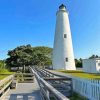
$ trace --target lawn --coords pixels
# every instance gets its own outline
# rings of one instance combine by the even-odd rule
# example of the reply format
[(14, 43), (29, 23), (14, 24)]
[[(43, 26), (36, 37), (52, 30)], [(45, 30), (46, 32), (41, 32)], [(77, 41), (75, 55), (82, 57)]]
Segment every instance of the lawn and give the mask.
[(14, 74), (14, 72), (11, 72), (5, 69), (1, 71), (0, 72), (0, 80), (1, 80), (6, 77), (10, 75)]
[(82, 78), (93, 79), (100, 79), (100, 74), (92, 74), (83, 72), (78, 70), (76, 71), (72, 71), (60, 70), (56, 70), (60, 72), (61, 72), (74, 76)]
[(87, 99), (84, 97), (83, 97), (80, 95), (74, 92), (72, 96), (71, 98), (70, 96), (70, 100), (89, 100)]

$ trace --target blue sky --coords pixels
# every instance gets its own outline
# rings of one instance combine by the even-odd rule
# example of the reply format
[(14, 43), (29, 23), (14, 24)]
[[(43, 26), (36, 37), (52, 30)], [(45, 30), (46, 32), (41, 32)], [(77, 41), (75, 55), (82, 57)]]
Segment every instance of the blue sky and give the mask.
[(21, 45), (27, 44), (31, 44), (33, 46), (46, 46), (53, 47), (54, 36), (55, 30), (56, 16), (56, 12), (60, 4), (64, 3), (66, 5), (69, 12), (70, 24), (72, 33), (74, 52), (74, 54), (76, 58), (85, 58), (93, 54), (97, 54), (100, 55), (100, 8), (100, 0), (0, 0), (0, 59), (3, 59), (7, 57), (7, 51)]

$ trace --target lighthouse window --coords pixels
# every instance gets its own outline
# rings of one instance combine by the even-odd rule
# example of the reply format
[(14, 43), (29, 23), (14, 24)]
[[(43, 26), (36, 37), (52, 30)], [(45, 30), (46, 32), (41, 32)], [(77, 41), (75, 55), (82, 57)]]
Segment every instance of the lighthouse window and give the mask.
[(67, 34), (64, 34), (64, 38), (67, 38)]
[(66, 58), (66, 62), (68, 62), (68, 58)]
[(100, 66), (100, 63), (98, 63), (98, 66)]

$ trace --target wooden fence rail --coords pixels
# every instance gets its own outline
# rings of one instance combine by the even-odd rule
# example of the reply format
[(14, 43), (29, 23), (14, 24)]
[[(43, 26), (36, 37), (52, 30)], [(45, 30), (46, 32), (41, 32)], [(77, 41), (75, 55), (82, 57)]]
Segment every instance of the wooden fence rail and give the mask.
[(34, 69), (30, 67), (30, 71), (35, 74), (35, 78), (36, 77), (39, 84), (42, 96), (44, 100), (50, 100), (51, 97), (55, 98), (53, 99), (56, 100), (70, 100), (66, 97), (52, 86), (42, 78), (39, 76), (35, 69), (33, 70)]
[(3, 96), (10, 87), (10, 85), (13, 79), (13, 75), (12, 75), (8, 76), (9, 77), (2, 79), (4, 80), (0, 80), (0, 100), (1, 100)]

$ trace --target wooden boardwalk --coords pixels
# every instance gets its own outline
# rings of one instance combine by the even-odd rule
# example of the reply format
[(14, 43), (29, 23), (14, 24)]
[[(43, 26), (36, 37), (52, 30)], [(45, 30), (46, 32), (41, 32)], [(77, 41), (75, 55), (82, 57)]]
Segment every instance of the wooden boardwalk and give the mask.
[(2, 100), (41, 100), (40, 91), (39, 85), (38, 84), (36, 80), (36, 78), (34, 83), (18, 83), (17, 88), (15, 89), (10, 90)]

